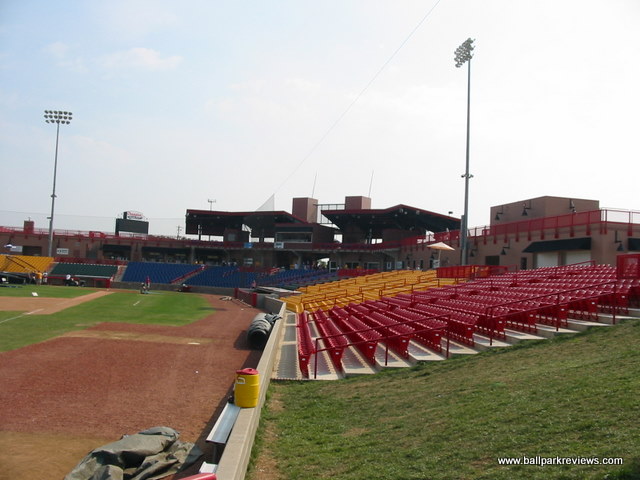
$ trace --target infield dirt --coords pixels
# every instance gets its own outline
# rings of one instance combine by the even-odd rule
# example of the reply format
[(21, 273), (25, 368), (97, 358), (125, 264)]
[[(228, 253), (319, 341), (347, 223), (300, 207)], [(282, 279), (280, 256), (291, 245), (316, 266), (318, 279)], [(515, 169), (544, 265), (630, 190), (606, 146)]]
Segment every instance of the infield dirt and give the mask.
[[(231, 393), (237, 369), (257, 366), (261, 352), (249, 350), (246, 341), (246, 330), (258, 311), (238, 302), (222, 300), (216, 296), (203, 295), (215, 310), (210, 316), (189, 325), (178, 327), (116, 323), (104, 323), (43, 342), (0, 354), (0, 480), (35, 478), (62, 478), (92, 449), (153, 426), (168, 426), (180, 431), (182, 440), (197, 443), (208, 457), (213, 453), (203, 440)], [(66, 308), (87, 297), (73, 299), (55, 299)], [(5, 298), (2, 303), (6, 305), (5, 300), (38, 301), (45, 298)], [(198, 469), (194, 467), (177, 475), (176, 479), (195, 473)], [(24, 311), (36, 310), (32, 307), (18, 309)]]

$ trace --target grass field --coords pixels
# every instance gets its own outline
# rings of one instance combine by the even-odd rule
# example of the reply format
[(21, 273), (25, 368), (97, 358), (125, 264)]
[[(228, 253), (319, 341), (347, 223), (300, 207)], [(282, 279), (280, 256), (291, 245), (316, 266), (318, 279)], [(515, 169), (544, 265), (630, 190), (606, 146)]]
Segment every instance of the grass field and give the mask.
[[(262, 417), (249, 479), (261, 479), (260, 466), (267, 465), (271, 479), (339, 479), (343, 480), (504, 479), (640, 479), (640, 322), (630, 321), (611, 328), (598, 328), (573, 337), (567, 336), (445, 361), (421, 364), (413, 368), (331, 382), (280, 382), (271, 384), (267, 405)], [(499, 466), (498, 457), (525, 457), (565, 457), (603, 460), (610, 457), (622, 457), (623, 466), (594, 465)]]
[[(198, 295), (191, 295), (172, 292), (161, 292), (142, 295), (135, 291), (130, 292), (114, 292), (109, 295), (72, 307), (51, 315), (25, 315), (21, 312), (0, 311), (0, 351), (7, 351), (52, 338), (73, 330), (83, 329), (101, 322), (119, 322), (145, 324), (155, 324), (179, 326), (196, 321), (212, 313), (212, 309), (205, 299)], [(78, 295), (92, 293), (94, 289), (47, 286), (30, 286), (22, 289), (0, 288), (0, 303), (3, 296), (31, 296), (31, 292), (35, 291), (42, 297), (68, 298)]]

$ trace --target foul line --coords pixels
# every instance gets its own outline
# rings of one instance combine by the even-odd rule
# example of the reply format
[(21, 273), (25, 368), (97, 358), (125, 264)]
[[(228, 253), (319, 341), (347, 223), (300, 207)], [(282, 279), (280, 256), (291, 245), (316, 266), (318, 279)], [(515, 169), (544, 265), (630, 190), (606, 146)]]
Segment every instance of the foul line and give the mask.
[(0, 321), (0, 324), (3, 323), (7, 322), (11, 320), (18, 319), (24, 316), (33, 314), (42, 310), (44, 309), (38, 309), (30, 312), (24, 313), (15, 317), (13, 317)]

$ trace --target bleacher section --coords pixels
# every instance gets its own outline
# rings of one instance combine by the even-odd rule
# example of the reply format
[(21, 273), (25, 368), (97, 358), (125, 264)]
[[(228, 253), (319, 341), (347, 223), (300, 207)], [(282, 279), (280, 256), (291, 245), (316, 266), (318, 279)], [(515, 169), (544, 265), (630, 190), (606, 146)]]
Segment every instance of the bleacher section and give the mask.
[(80, 263), (57, 263), (50, 272), (50, 277), (63, 277), (67, 275), (74, 277), (107, 278), (114, 276), (119, 268), (115, 265), (80, 264)]
[(291, 270), (278, 270), (274, 272), (266, 272), (256, 276), (256, 281), (259, 286), (271, 286), (285, 289), (294, 290), (304, 286), (333, 281), (338, 279), (337, 273), (326, 271), (328, 270), (315, 270), (293, 269)]
[(0, 272), (21, 273), (47, 272), (50, 266), (53, 261), (53, 257), (42, 257), (18, 255), (0, 255)]
[(141, 283), (146, 282), (147, 278), (153, 283), (162, 284), (171, 284), (179, 282), (188, 276), (202, 270), (203, 266), (199, 265), (168, 263), (134, 262), (129, 262), (122, 278), (122, 282), (132, 282)]
[(256, 272), (250, 272), (242, 271), (236, 266), (213, 266), (205, 269), (185, 281), (185, 285), (198, 286), (218, 287), (227, 288), (249, 288), (256, 279)]
[(304, 311), (313, 311), (318, 309), (327, 310), (335, 306), (343, 306), (353, 302), (360, 303), (369, 300), (378, 300), (384, 296), (391, 296), (403, 293), (409, 293), (456, 283), (456, 279), (438, 279), (435, 270), (423, 272), (419, 271), (402, 270), (398, 271), (385, 272), (303, 287), (297, 289), (303, 294), (286, 298), (287, 308), (293, 312), (300, 313)]
[(305, 288), (305, 293), (293, 299), (287, 298), (288, 309), (297, 312), (296, 328), (298, 367), (303, 377), (314, 378), (323, 355), (328, 356), (336, 372), (343, 375), (348, 368), (344, 358), (356, 355), (362, 363), (376, 369), (388, 363), (390, 354), (407, 365), (426, 352), (437, 355), (434, 359), (446, 358), (454, 350), (465, 354), (496, 345), (502, 346), (526, 338), (541, 338), (579, 330), (595, 325), (616, 322), (616, 316), (628, 314), (631, 306), (636, 306), (640, 298), (640, 279), (618, 279), (615, 268), (601, 265), (574, 265), (516, 272), (437, 288), (420, 272), (397, 272), (375, 275), (365, 281), (360, 279)]

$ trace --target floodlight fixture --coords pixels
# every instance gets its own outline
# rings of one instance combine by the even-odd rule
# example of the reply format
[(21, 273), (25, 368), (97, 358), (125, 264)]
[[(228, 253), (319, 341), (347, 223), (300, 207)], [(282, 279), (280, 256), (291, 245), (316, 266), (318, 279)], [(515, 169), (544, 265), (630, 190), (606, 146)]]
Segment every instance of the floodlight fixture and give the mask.
[(455, 55), (456, 67), (459, 68), (465, 63), (471, 60), (473, 56), (474, 44), (473, 46), (474, 39), (469, 38), (459, 46), (455, 51)]

